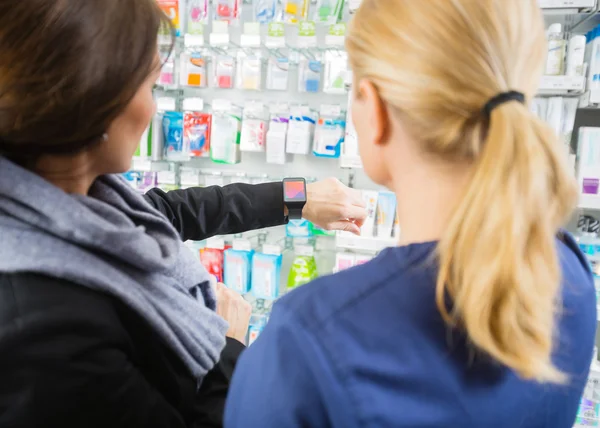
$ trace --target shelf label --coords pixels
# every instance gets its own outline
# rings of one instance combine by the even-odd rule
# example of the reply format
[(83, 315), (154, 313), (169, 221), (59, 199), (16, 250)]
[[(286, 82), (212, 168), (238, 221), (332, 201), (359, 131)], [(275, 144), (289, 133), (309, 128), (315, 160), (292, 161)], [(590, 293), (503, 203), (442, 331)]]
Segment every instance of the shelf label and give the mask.
[(539, 89), (542, 91), (583, 91), (585, 88), (585, 84), (586, 78), (582, 76), (542, 76)]
[(558, 8), (594, 8), (596, 0), (539, 0), (539, 4), (542, 9), (547, 8), (547, 9)]

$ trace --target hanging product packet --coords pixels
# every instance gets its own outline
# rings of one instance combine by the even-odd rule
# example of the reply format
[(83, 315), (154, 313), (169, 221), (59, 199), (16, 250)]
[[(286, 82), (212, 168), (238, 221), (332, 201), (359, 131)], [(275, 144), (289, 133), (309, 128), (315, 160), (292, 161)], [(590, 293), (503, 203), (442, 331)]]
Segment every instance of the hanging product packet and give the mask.
[(318, 272), (316, 262), (314, 255), (314, 248), (310, 246), (297, 246), (295, 249), (295, 257), (289, 273), (287, 284), (287, 289), (292, 289), (305, 284), (318, 278)]
[(320, 116), (316, 126), (313, 150), (313, 154), (318, 157), (339, 158), (341, 153), (341, 149), (345, 136), (345, 126), (344, 113), (339, 105), (322, 105), (320, 111)]
[(168, 111), (164, 113), (163, 120), (164, 144), (165, 156), (167, 160), (180, 161), (189, 159), (189, 151), (185, 150), (183, 142), (183, 112)]
[(317, 5), (315, 15), (315, 22), (331, 25), (339, 22), (342, 18), (343, 12), (344, 0), (317, 0)]
[(277, 0), (256, 0), (253, 2), (254, 10), (254, 17), (255, 21), (261, 24), (266, 24), (274, 21), (276, 16)]
[(213, 86), (215, 87), (224, 89), (233, 88), (234, 83), (235, 67), (236, 62), (234, 57), (227, 55), (219, 55), (214, 58), (214, 67)]
[(335, 52), (329, 51), (325, 53), (325, 75), (324, 79), (323, 92), (333, 94), (346, 94), (346, 80), (349, 72), (348, 67), (348, 60), (347, 53), (339, 51)]
[(213, 100), (213, 110), (210, 152), (210, 156), (213, 162), (227, 164), (235, 164), (241, 161), (240, 143), (241, 131), (241, 113), (239, 108), (232, 106), (230, 102), (226, 100)]
[(174, 55), (170, 55), (165, 51), (160, 51), (159, 55), (161, 59), (162, 66), (157, 84), (166, 87), (173, 87), (176, 85), (175, 72), (176, 68)]
[(288, 87), (289, 73), (289, 59), (285, 57), (272, 57), (268, 59), (267, 70), (267, 76), (266, 89), (272, 90), (287, 91)]
[(247, 51), (240, 51), (237, 55), (237, 62), (236, 85), (237, 89), (256, 90), (258, 91), (262, 89), (262, 62), (259, 55), (253, 52), (249, 54)]
[(281, 248), (276, 245), (264, 245), (261, 252), (254, 253), (252, 260), (252, 281), (251, 290), (253, 295), (258, 299), (274, 300), (279, 297), (280, 284), (282, 261)]
[(212, 121), (212, 115), (208, 113), (202, 112), (203, 108), (203, 103), (201, 99), (197, 98), (188, 98), (183, 100), (184, 118), (184, 146), (189, 152), (191, 157), (208, 157), (210, 150), (211, 127)]
[(223, 283), (224, 279), (223, 273), (225, 245), (222, 239), (216, 238), (208, 240), (205, 248), (200, 249), (200, 258), (201, 262), (209, 274), (213, 275), (219, 283)]
[(284, 0), (283, 3), (282, 17), (284, 22), (294, 24), (307, 19), (309, 10), (309, 0)]
[(181, 76), (180, 80), (182, 85), (193, 87), (207, 87), (207, 82), (206, 61), (204, 55), (200, 52), (194, 51), (196, 52), (185, 52), (180, 55), (180, 60)]
[(204, 25), (208, 18), (208, 0), (187, 0), (188, 4), (187, 17), (187, 33), (193, 35), (203, 35)]
[(290, 154), (298, 154), (305, 155), (309, 153), (312, 140), (313, 139), (315, 123), (316, 123), (314, 112), (307, 106), (295, 106), (291, 108), (287, 135), (286, 152)]
[(321, 77), (322, 65), (320, 61), (312, 60), (302, 60), (299, 64), (298, 92), (305, 92), (314, 93), (319, 92), (321, 84)]
[(180, 7), (181, 5), (179, 0), (157, 0), (159, 6), (171, 21), (175, 30), (176, 36), (180, 36), (181, 32)]
[(266, 138), (268, 118), (268, 112), (262, 103), (255, 102), (251, 102), (246, 104), (243, 115), (241, 134), (240, 147), (241, 151), (256, 152), (261, 152), (265, 151), (266, 145)]
[(214, 13), (213, 21), (225, 21), (231, 23), (238, 23), (241, 13), (241, 0), (217, 0), (213, 3)]
[(271, 114), (266, 140), (266, 159), (267, 163), (277, 164), (282, 165), (286, 163), (287, 159), (286, 148), (286, 144), (289, 120), (289, 107), (285, 104), (281, 104), (277, 105), (272, 105), (270, 110)]

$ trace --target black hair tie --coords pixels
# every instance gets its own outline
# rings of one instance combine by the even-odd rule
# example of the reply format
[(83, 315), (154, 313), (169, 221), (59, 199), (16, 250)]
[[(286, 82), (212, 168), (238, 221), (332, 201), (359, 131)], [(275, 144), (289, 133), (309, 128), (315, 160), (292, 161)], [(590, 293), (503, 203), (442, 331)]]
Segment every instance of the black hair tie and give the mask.
[(524, 105), (525, 101), (525, 96), (523, 93), (516, 91), (508, 91), (497, 95), (488, 101), (485, 105), (482, 110), (483, 114), (489, 119), (493, 110), (499, 106), (505, 103), (513, 101), (517, 101)]

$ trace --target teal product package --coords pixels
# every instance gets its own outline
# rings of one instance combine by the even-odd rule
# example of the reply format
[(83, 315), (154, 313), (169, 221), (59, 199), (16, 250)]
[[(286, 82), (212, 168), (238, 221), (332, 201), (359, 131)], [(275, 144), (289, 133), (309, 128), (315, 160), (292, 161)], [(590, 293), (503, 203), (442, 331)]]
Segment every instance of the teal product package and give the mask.
[(253, 251), (245, 251), (232, 249), (224, 250), (224, 282), (227, 287), (241, 294), (245, 294), (249, 292), (251, 287), (251, 266), (253, 255)]
[(310, 237), (311, 233), (310, 222), (304, 219), (298, 220), (290, 220), (286, 226), (286, 235), (289, 237), (299, 238), (303, 238)]
[(256, 298), (269, 300), (273, 300), (279, 297), (280, 281), (281, 274), (282, 256), (280, 255), (260, 253), (254, 253), (252, 260), (252, 274), (251, 289), (252, 293)]
[(181, 112), (168, 111), (164, 113), (163, 120), (164, 146), (166, 159), (171, 159), (183, 157), (187, 154), (184, 153), (183, 134), (183, 113)]

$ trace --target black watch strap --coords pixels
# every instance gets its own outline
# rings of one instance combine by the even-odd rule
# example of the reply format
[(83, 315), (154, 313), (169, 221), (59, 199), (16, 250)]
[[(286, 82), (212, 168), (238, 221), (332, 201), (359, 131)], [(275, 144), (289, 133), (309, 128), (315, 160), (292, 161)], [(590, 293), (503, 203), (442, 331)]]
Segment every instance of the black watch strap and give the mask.
[(302, 218), (303, 208), (304, 207), (292, 207), (288, 206), (288, 216), (290, 220), (299, 220)]

